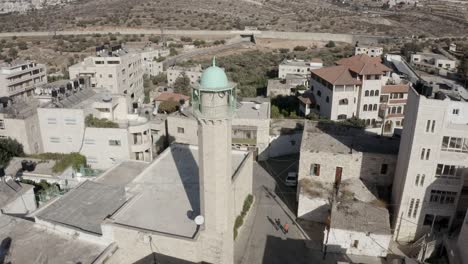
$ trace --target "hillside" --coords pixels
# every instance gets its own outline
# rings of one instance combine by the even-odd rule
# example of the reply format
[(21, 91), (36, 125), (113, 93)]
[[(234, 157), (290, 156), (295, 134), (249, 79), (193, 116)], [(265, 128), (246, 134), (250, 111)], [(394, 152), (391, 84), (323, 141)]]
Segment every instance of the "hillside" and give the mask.
[[(420, 0), (420, 5), (408, 4), (391, 8), (383, 8), (383, 1), (367, 0), (342, 1), (332, 0), (240, 0), (236, 1), (224, 0), (79, 0), (66, 4), (49, 6), (43, 9), (19, 13), (4, 14), (0, 16), (0, 32), (59, 30), (119, 27), (144, 28), (193, 29), (226, 30), (240, 29), (246, 26), (256, 27), (261, 30), (346, 33), (402, 36), (420, 35), (435, 36), (466, 36), (468, 32), (468, 0)], [(13, 0), (0, 0), (0, 4)], [(25, 2), (43, 0), (19, 0)], [(67, 0), (48, 0), (54, 2)]]

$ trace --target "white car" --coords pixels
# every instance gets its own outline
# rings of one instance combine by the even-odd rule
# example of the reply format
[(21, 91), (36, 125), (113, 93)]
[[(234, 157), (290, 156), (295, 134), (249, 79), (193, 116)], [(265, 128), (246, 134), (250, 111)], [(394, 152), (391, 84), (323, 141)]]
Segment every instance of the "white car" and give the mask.
[(288, 186), (297, 186), (297, 173), (295, 172), (289, 172), (285, 180), (285, 185)]

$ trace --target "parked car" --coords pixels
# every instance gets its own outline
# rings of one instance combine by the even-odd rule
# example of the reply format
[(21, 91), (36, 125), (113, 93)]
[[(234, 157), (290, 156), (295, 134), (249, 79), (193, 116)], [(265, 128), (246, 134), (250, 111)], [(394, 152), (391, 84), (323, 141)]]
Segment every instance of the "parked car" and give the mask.
[(288, 186), (292, 186), (290, 187), (297, 186), (297, 176), (298, 178), (297, 172), (289, 172), (285, 180), (285, 185)]

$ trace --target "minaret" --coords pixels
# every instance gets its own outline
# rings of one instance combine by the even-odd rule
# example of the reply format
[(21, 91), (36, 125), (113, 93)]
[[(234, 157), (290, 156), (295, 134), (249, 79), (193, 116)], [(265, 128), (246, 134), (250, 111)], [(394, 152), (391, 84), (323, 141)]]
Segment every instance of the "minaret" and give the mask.
[(213, 65), (203, 71), (200, 83), (195, 86), (192, 92), (192, 101), (193, 109), (198, 121), (199, 137), (199, 162), (201, 214), (205, 220), (202, 229), (201, 238), (203, 255), (208, 258), (202, 260), (214, 263), (228, 264), (233, 263), (233, 202), (231, 196), (231, 180), (232, 174), (231, 155), (231, 118), (236, 105), (235, 90), (236, 84), (228, 81), (227, 77), (223, 69), (217, 67), (213, 57)]

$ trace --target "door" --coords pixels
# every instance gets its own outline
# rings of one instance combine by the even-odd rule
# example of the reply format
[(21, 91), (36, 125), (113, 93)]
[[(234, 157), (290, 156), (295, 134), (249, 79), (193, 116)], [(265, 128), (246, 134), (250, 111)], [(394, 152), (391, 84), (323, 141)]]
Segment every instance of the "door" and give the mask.
[(341, 167), (336, 167), (335, 178), (335, 186), (338, 187), (340, 185), (342, 176), (342, 172), (343, 168)]

